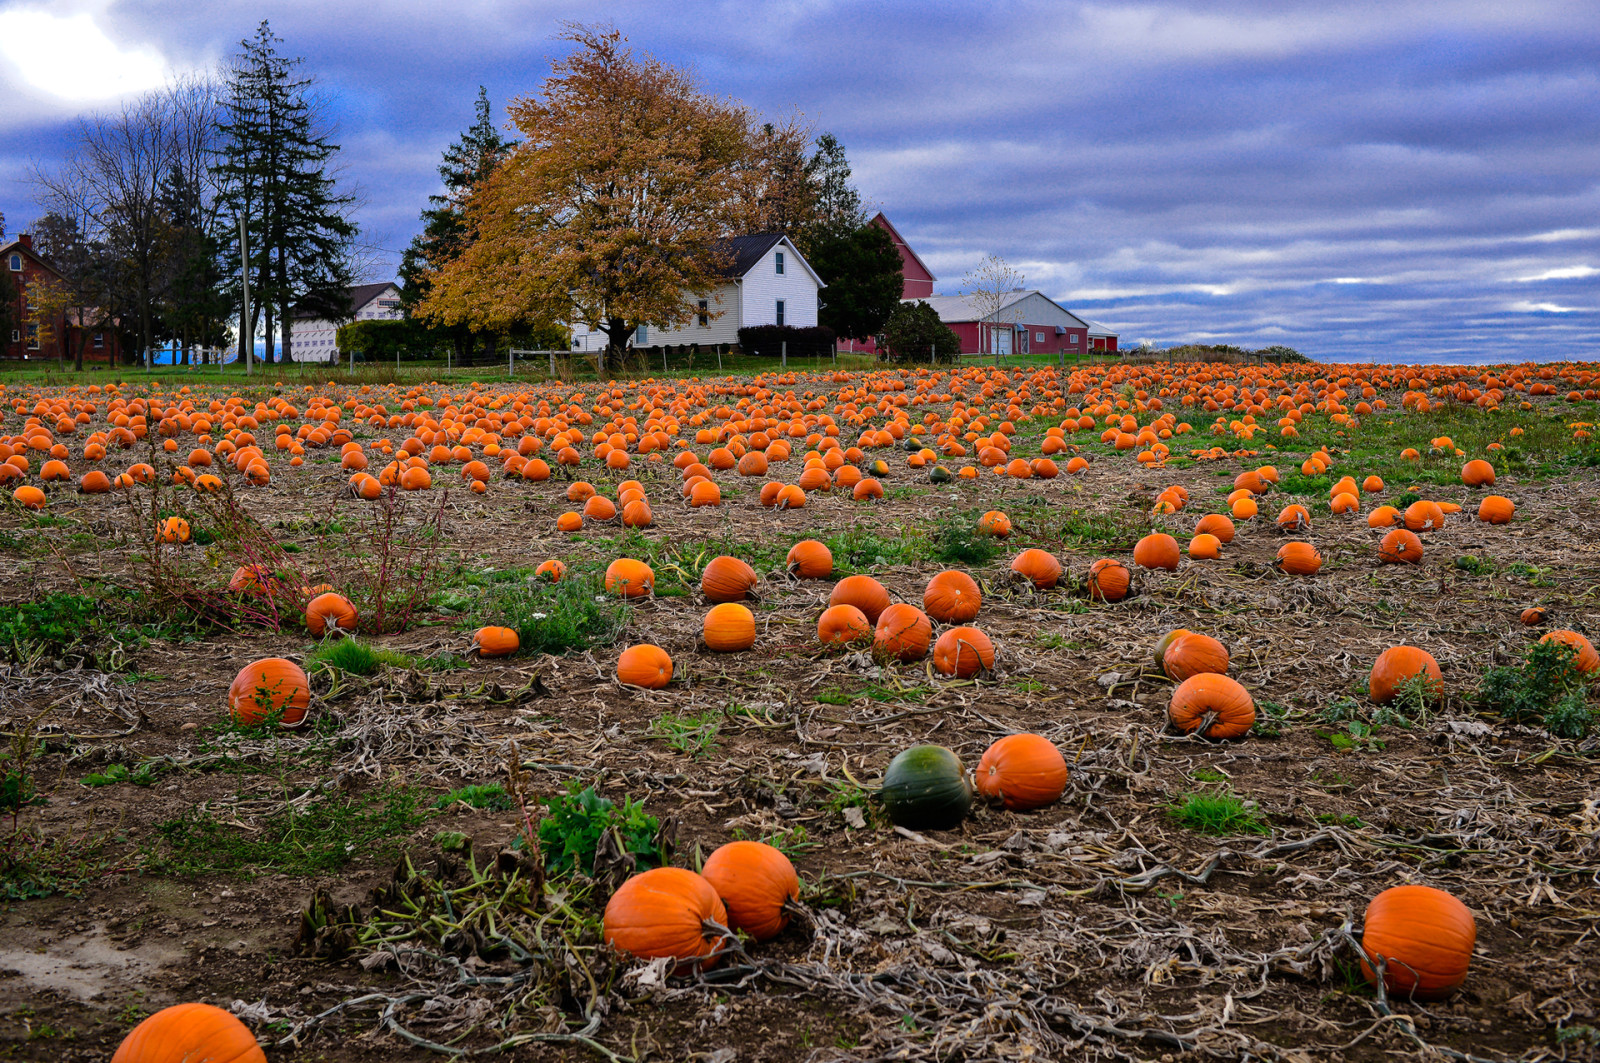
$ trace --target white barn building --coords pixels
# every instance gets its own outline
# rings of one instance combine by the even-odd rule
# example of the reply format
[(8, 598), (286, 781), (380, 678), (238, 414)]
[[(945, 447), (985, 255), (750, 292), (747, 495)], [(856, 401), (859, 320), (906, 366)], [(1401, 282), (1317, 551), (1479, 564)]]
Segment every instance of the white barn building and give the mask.
[[(336, 362), (339, 358), (336, 336), (338, 328), (350, 321), (336, 322), (323, 318), (295, 313), (291, 352), (297, 361), (317, 361)], [(356, 286), (347, 290), (350, 301), (352, 320), (401, 320), (403, 316), (400, 307), (400, 289), (395, 282), (381, 282)]]
[[(816, 326), (822, 281), (787, 236), (768, 234), (736, 237), (729, 241), (733, 259), (725, 283), (704, 299), (690, 296), (693, 305), (689, 322), (676, 329), (657, 329), (642, 325), (632, 339), (635, 347), (736, 344), (740, 327), (763, 325)], [(571, 331), (574, 351), (596, 351), (606, 347), (607, 335), (578, 322)]]

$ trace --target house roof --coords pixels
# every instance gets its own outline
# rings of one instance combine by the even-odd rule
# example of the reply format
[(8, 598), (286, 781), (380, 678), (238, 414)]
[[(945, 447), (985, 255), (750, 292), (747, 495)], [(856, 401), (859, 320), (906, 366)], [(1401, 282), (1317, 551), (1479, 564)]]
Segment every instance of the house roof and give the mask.
[(930, 281), (937, 281), (936, 277), (927, 265), (888, 219), (884, 213), (880, 211), (868, 224), (878, 224), (886, 230), (899, 248), (903, 248), (925, 273)]
[(752, 234), (730, 238), (725, 245), (732, 251), (733, 261), (725, 275), (732, 279), (740, 279), (747, 275), (763, 260), (767, 253), (780, 244), (794, 257), (817, 282), (819, 288), (824, 287), (820, 277), (790, 239), (782, 234)]
[[(903, 302), (926, 302), (935, 310), (942, 322), (974, 322), (982, 320), (988, 316), (979, 309), (976, 299), (969, 295), (937, 295), (919, 299), (908, 299)], [(999, 309), (1001, 316), (1012, 306), (1037, 296), (1074, 320), (1088, 326), (1086, 322), (1036, 289), (1015, 289), (1003, 295)], [(1010, 323), (1011, 318), (1005, 318), (1006, 323)]]
[(65, 279), (65, 274), (51, 262), (32, 247), (23, 243), (20, 238), (15, 238), (0, 243), (0, 257), (6, 256), (15, 251), (26, 255), (39, 265), (53, 273), (58, 277)]
[[(356, 285), (346, 290), (350, 301), (349, 313), (352, 317), (386, 290), (392, 288), (398, 290), (398, 285), (393, 281)], [(321, 314), (317, 312), (305, 312), (297, 310), (294, 315), (295, 319), (300, 320), (320, 318)]]
[(1106, 326), (1088, 319), (1084, 319), (1080, 317), (1088, 327), (1089, 334), (1093, 336), (1101, 336), (1106, 337), (1118, 335), (1116, 331), (1111, 329)]

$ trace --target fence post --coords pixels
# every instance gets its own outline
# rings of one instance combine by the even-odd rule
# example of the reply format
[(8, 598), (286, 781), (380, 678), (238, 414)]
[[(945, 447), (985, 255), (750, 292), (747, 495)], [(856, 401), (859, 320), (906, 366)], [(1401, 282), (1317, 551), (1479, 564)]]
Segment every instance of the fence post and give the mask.
[(512, 378), (514, 370), (514, 361), (515, 349), (508, 342), (508, 379)]
[(666, 375), (668, 371), (667, 358), (667, 346), (663, 344), (662, 346), (663, 364), (663, 374)]
[(721, 373), (723, 368), (722, 357), (722, 344), (717, 344), (717, 361), (719, 374)]
[(786, 341), (781, 341), (781, 366), (785, 371), (787, 366), (786, 349)]

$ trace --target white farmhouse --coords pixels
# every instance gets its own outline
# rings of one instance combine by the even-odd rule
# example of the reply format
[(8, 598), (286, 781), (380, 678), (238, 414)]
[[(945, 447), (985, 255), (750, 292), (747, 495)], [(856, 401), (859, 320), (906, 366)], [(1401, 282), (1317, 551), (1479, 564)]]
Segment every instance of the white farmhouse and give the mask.
[[(339, 358), (336, 336), (338, 328), (349, 321), (337, 322), (297, 312), (294, 317), (292, 354), (298, 362), (316, 361), (337, 362)], [(400, 289), (393, 281), (355, 286), (347, 290), (353, 320), (401, 320)]]
[[(677, 329), (656, 329), (641, 325), (632, 340), (635, 347), (736, 344), (740, 327), (763, 325), (816, 326), (822, 281), (787, 236), (768, 234), (735, 237), (728, 242), (733, 258), (724, 283), (705, 300), (690, 296), (693, 304), (689, 321)], [(606, 347), (607, 335), (578, 322), (572, 330), (574, 351), (596, 351)]]

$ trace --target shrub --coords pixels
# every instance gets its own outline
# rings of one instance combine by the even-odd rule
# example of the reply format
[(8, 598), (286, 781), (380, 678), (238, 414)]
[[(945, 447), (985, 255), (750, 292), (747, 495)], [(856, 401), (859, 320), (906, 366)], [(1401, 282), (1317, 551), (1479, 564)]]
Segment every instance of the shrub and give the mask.
[(554, 796), (548, 803), (549, 814), (538, 824), (539, 839), (547, 870), (552, 874), (591, 871), (602, 834), (615, 829), (622, 851), (633, 855), (640, 870), (664, 863), (657, 836), (660, 822), (643, 811), (642, 803), (625, 797), (621, 806), (572, 780), (567, 784), (567, 793)]
[(1594, 714), (1587, 704), (1587, 680), (1576, 664), (1577, 650), (1565, 643), (1552, 640), (1537, 642), (1530, 646), (1521, 665), (1500, 667), (1489, 670), (1481, 682), (1477, 696), (1479, 703), (1511, 722), (1542, 725), (1556, 737), (1583, 738), (1593, 728)]
[(478, 609), (479, 622), (509, 627), (518, 632), (521, 653), (563, 654), (613, 642), (621, 635), (627, 620), (627, 608), (614, 597), (605, 595), (601, 577), (592, 574), (571, 576), (553, 585), (539, 581), (492, 583), (486, 588)]
[(802, 327), (783, 325), (742, 326), (738, 331), (738, 340), (741, 350), (748, 355), (777, 358), (785, 349), (790, 357), (817, 357), (829, 355), (834, 349), (836, 337), (832, 329), (821, 326)]

